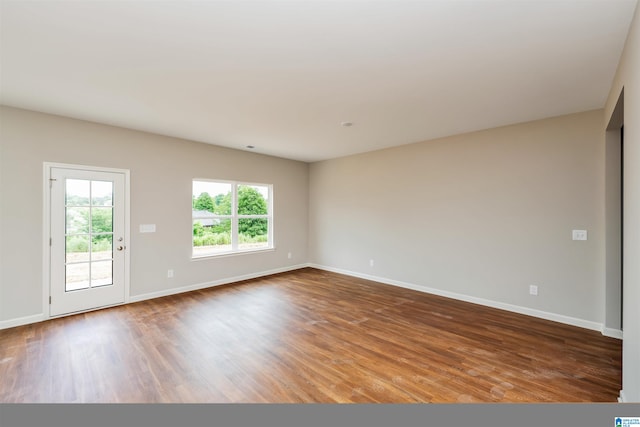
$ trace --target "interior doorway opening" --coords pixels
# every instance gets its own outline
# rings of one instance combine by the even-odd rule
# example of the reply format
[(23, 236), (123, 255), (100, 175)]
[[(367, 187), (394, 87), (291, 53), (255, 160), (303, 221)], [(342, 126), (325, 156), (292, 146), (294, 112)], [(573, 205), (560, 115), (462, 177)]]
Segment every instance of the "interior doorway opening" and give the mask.
[(623, 322), (624, 278), (623, 260), (624, 244), (623, 238), (624, 220), (624, 90), (621, 92), (610, 120), (606, 129), (605, 154), (605, 210), (606, 232), (606, 278), (605, 301), (605, 334), (622, 337)]

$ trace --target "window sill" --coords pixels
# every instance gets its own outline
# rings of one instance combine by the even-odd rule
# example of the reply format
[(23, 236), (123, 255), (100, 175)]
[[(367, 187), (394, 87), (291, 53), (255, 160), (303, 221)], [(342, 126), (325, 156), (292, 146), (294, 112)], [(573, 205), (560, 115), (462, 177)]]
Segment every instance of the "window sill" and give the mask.
[(216, 254), (211, 254), (194, 256), (192, 254), (191, 261), (199, 261), (238, 256), (252, 254), (256, 254), (275, 251), (275, 247), (270, 247), (268, 248), (255, 249), (247, 250), (240, 250), (233, 252), (227, 252)]

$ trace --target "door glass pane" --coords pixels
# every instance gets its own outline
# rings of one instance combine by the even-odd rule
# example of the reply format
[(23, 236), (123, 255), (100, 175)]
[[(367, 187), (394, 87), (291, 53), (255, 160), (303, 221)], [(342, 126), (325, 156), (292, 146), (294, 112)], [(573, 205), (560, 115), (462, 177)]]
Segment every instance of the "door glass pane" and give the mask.
[(92, 225), (92, 230), (91, 230), (93, 234), (100, 233), (111, 233), (113, 230), (113, 208), (109, 207), (95, 207), (91, 209)]
[(245, 249), (250, 249), (265, 248), (269, 246), (268, 237), (268, 218), (240, 218), (238, 221), (239, 243), (238, 248), (242, 250)]
[(100, 260), (112, 259), (112, 253), (113, 249), (112, 243), (113, 237), (111, 234), (105, 235), (92, 235), (92, 254), (91, 258), (93, 261)]
[(72, 236), (66, 236), (66, 262), (69, 263), (86, 262), (90, 260), (89, 253), (89, 235), (76, 235)]
[(66, 282), (65, 291), (71, 291), (88, 288), (90, 284), (90, 263), (82, 263), (78, 264), (72, 264), (66, 265)]
[(89, 234), (89, 225), (88, 220), (90, 213), (90, 208), (86, 207), (66, 207), (66, 235), (75, 234)]
[(90, 197), (90, 181), (86, 180), (66, 179), (66, 206), (88, 206)]
[(109, 181), (91, 181), (91, 189), (92, 205), (97, 206), (113, 206), (113, 183)]
[(110, 285), (112, 284), (113, 271), (112, 265), (113, 261), (109, 260), (110, 261), (105, 261), (93, 262), (91, 265), (91, 287), (96, 287)]

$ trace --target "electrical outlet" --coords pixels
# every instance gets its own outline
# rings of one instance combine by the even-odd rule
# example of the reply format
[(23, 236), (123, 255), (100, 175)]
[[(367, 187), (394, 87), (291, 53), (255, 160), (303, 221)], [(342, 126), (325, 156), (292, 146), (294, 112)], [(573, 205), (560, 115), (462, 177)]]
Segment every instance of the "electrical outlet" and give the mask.
[(287, 255), (288, 259), (292, 259), (292, 253), (290, 252), (289, 251)]
[(534, 285), (530, 285), (529, 290), (530, 295), (538, 296), (538, 286)]
[(369, 262), (370, 267), (374, 267), (374, 260), (372, 259), (370, 259)]
[(167, 273), (167, 278), (173, 278), (174, 276), (174, 271), (173, 269), (169, 269)]

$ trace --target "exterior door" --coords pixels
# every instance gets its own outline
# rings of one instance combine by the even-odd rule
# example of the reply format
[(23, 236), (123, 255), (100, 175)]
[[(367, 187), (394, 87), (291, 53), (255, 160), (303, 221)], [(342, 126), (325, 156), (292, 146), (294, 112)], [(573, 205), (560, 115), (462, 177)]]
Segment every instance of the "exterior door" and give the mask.
[(50, 270), (50, 317), (93, 309), (125, 302), (125, 221), (126, 217), (125, 204), (125, 174), (100, 170), (91, 170), (51, 167), (49, 176), (50, 186)]

